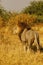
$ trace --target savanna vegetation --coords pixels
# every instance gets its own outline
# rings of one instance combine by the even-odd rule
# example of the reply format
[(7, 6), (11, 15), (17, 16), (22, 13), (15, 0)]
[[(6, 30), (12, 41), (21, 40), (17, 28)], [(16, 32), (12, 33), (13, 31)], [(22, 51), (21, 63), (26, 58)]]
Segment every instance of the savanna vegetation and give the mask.
[(40, 40), (40, 44), (42, 47), (43, 48), (43, 5), (43, 1), (35, 1), (31, 2), (29, 6), (25, 7), (20, 13), (16, 12), (12, 12), (8, 11), (10, 12), (6, 11), (0, 4), (0, 65), (43, 65), (43, 49), (42, 49), (41, 48), (41, 52), (35, 52), (37, 53), (31, 52), (30, 53), (25, 51), (24, 52), (24, 48), (22, 44), (22, 43), (19, 38), (18, 35), (14, 35), (12, 30), (13, 28), (16, 24), (19, 25), (19, 23), (23, 22), (27, 24), (29, 25), (27, 26), (29, 26), (34, 30), (36, 30), (39, 34)]

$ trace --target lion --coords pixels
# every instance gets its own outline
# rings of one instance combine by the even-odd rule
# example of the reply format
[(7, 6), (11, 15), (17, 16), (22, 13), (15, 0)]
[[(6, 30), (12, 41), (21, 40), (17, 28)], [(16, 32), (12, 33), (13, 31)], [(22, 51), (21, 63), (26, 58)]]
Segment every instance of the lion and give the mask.
[[(29, 48), (31, 50), (32, 45), (35, 44), (37, 46), (37, 50), (41, 49), (40, 48), (39, 38), (39, 34), (35, 31), (31, 29), (31, 28), (27, 26), (22, 24), (22, 27), (21, 27), (17, 25), (14, 27), (13, 32), (14, 34), (18, 34), (19, 37), (21, 41), (25, 47), (26, 52)], [(24, 26), (24, 27), (23, 28), (23, 26)]]

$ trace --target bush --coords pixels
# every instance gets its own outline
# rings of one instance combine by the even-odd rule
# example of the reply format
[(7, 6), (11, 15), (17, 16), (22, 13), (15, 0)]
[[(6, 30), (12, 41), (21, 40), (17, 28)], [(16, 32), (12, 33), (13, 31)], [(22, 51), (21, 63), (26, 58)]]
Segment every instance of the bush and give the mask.
[(37, 16), (37, 23), (43, 23), (43, 16)]
[(17, 14), (18, 13), (13, 13), (15, 12), (11, 13), (11, 15), (7, 23), (8, 26), (11, 26), (16, 23), (13, 22), (15, 21), (15, 17)]
[(34, 21), (35, 23), (37, 19), (37, 16), (33, 15), (25, 14), (20, 14), (16, 15), (15, 17), (13, 16), (11, 16), (8, 22), (8, 25), (13, 26), (16, 24), (19, 25), (20, 23), (24, 23), (30, 26), (33, 25)]
[(0, 15), (0, 28), (3, 27), (3, 19)]
[(27, 13), (31, 14), (42, 15), (43, 15), (43, 1), (33, 1), (29, 3), (31, 4), (30, 5), (26, 7), (22, 10), (22, 14), (23, 13), (29, 14)]
[(34, 15), (24, 14), (19, 14), (15, 17), (14, 21), (17, 25), (18, 24), (23, 22), (29, 25), (33, 24), (36, 20), (37, 18), (38, 17)]

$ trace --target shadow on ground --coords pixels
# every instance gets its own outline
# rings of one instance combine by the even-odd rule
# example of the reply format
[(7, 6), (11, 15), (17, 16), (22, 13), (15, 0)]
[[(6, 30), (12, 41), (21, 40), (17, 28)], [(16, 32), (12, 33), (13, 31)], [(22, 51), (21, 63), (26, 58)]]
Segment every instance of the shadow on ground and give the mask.
[(40, 52), (43, 52), (43, 47), (41, 45), (40, 48)]
[[(35, 52), (37, 52), (37, 47), (35, 45), (30, 48)], [(40, 52), (42, 53), (43, 52), (43, 48), (40, 44)]]

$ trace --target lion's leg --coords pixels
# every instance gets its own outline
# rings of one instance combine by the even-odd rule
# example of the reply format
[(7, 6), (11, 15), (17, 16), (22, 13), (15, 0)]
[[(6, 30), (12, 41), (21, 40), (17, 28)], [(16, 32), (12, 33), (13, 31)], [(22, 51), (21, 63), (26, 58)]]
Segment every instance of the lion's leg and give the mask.
[(27, 51), (27, 42), (25, 41), (24, 43), (23, 41), (24, 51)]
[(24, 51), (26, 51), (26, 45), (24, 45)]
[(40, 50), (40, 46), (39, 37), (37, 40), (37, 50)]
[(27, 52), (28, 49), (28, 43), (26, 43), (26, 47), (25, 48)]
[(35, 34), (35, 43), (37, 47), (37, 51), (39, 51), (39, 35), (37, 34)]
[(34, 39), (30, 40), (32, 39), (29, 40), (27, 46), (29, 51), (30, 50), (31, 51), (33, 43), (34, 43)]
[(37, 39), (36, 40), (37, 51), (41, 50), (40, 49), (39, 38)]
[[(24, 47), (25, 51), (29, 50), (29, 45), (27, 41)], [(29, 41), (29, 43), (30, 43), (30, 42)]]

